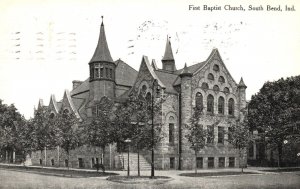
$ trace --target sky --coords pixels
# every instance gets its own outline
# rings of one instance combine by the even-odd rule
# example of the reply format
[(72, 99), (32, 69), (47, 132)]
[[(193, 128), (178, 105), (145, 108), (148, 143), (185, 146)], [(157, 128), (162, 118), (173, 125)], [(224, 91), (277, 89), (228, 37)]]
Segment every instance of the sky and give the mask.
[[(249, 1), (225, 0), (192, 0), (188, 1), (170, 0), (161, 1), (155, 0), (148, 1), (136, 0), (121, 1), (113, 0), (25, 0), (1, 0), (0, 6), (0, 98), (7, 104), (15, 104), (20, 113), (29, 118), (33, 116), (33, 110), (39, 99), (43, 99), (45, 106), (49, 104), (51, 93), (56, 96), (57, 102), (61, 99), (65, 90), (72, 90), (72, 80), (86, 80), (89, 76), (89, 69), (88, 65), (97, 44), (102, 16), (104, 21), (106, 36), (113, 60), (121, 59), (138, 71), (143, 54), (148, 56), (149, 60), (155, 59), (160, 69), (167, 36), (170, 36), (177, 69), (182, 68), (186, 62), (188, 66), (206, 60), (213, 48), (217, 48), (227, 68), (237, 83), (242, 76), (247, 87), (246, 95), (247, 101), (258, 91), (266, 81), (272, 81), (300, 74), (300, 3), (295, 0)], [(232, 11), (224, 10), (225, 4), (234, 7), (244, 6), (245, 11)], [(207, 11), (203, 10), (203, 5), (212, 6), (221, 6), (222, 10)], [(281, 6), (282, 11), (266, 11), (267, 4), (276, 7)], [(248, 11), (248, 5), (257, 7), (261, 6), (265, 9), (262, 11)], [(202, 10), (189, 10), (189, 5), (200, 6)], [(296, 11), (284, 11), (286, 5), (295, 7)]]

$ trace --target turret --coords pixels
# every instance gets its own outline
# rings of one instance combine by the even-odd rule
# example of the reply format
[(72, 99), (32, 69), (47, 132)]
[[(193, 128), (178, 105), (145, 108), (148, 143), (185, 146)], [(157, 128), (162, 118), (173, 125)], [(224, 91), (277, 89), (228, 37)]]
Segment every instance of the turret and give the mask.
[(169, 37), (167, 37), (167, 39), (165, 51), (164, 56), (162, 60), (162, 62), (163, 70), (167, 71), (172, 72), (176, 71), (175, 61), (173, 55), (170, 39), (169, 41)]
[(243, 110), (245, 109), (247, 104), (246, 99), (246, 89), (247, 87), (244, 82), (242, 76), (238, 85), (239, 101), (239, 108), (241, 112), (245, 111), (247, 110)]
[(108, 98), (113, 98), (115, 95), (115, 72), (116, 64), (114, 63), (109, 50), (106, 38), (103, 21), (103, 15), (102, 18), (102, 22), (100, 28), (100, 33), (97, 46), (93, 55), (89, 63), (90, 71), (90, 102), (93, 101), (99, 102), (103, 96), (110, 97)]

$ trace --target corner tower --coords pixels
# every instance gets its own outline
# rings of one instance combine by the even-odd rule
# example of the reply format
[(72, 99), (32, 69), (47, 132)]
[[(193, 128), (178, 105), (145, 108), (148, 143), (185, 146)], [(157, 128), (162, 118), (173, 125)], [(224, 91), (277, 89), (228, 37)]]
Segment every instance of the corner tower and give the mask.
[(163, 71), (164, 70), (169, 72), (173, 72), (172, 73), (176, 70), (175, 62), (173, 54), (170, 40), (168, 36), (167, 35), (167, 39), (166, 46), (164, 56), (162, 60)]
[(90, 73), (90, 78), (89, 82), (90, 82), (89, 86), (90, 92), (89, 96), (90, 106), (91, 106), (102, 99), (101, 98), (105, 96), (109, 98), (114, 98), (115, 96), (115, 70), (116, 66), (111, 56), (108, 46), (105, 33), (103, 21), (103, 15), (102, 18), (102, 22), (100, 28), (100, 33), (97, 46), (93, 55), (89, 63)]

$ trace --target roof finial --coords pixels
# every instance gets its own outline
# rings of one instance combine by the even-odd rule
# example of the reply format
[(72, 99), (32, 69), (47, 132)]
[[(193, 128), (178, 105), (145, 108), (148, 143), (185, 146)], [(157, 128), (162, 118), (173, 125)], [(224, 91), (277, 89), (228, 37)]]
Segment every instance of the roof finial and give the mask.
[(103, 14), (101, 17), (102, 21), (101, 26), (103, 26)]

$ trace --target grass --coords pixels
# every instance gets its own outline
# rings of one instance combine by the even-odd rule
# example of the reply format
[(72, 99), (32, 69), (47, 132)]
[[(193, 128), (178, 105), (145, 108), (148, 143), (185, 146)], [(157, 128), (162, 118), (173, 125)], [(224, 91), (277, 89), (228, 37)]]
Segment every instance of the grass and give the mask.
[(107, 172), (103, 173), (104, 172), (88, 171), (73, 170), (61, 169), (55, 169), (39, 167), (35, 167), (19, 166), (12, 166), (0, 165), (0, 169), (2, 168), (10, 170), (22, 172), (26, 172), (43, 175), (48, 175), (62, 177), (104, 177), (114, 175), (118, 175), (115, 173), (111, 173)]
[(148, 176), (128, 176), (130, 177), (124, 176), (111, 176), (107, 178), (107, 180), (120, 183), (129, 184), (141, 184), (139, 183), (146, 184), (162, 184), (167, 182), (171, 180), (173, 180), (169, 177), (165, 176), (156, 176), (153, 178), (152, 178)]
[(185, 173), (179, 174), (180, 176), (195, 177), (202, 177), (215, 176), (219, 176), (234, 175), (241, 175), (254, 174), (258, 174), (254, 172), (202, 172), (200, 173)]
[(261, 170), (263, 171), (268, 172), (291, 172), (300, 171), (300, 167), (296, 168), (285, 168), (273, 169), (267, 170), (269, 169), (265, 170)]

